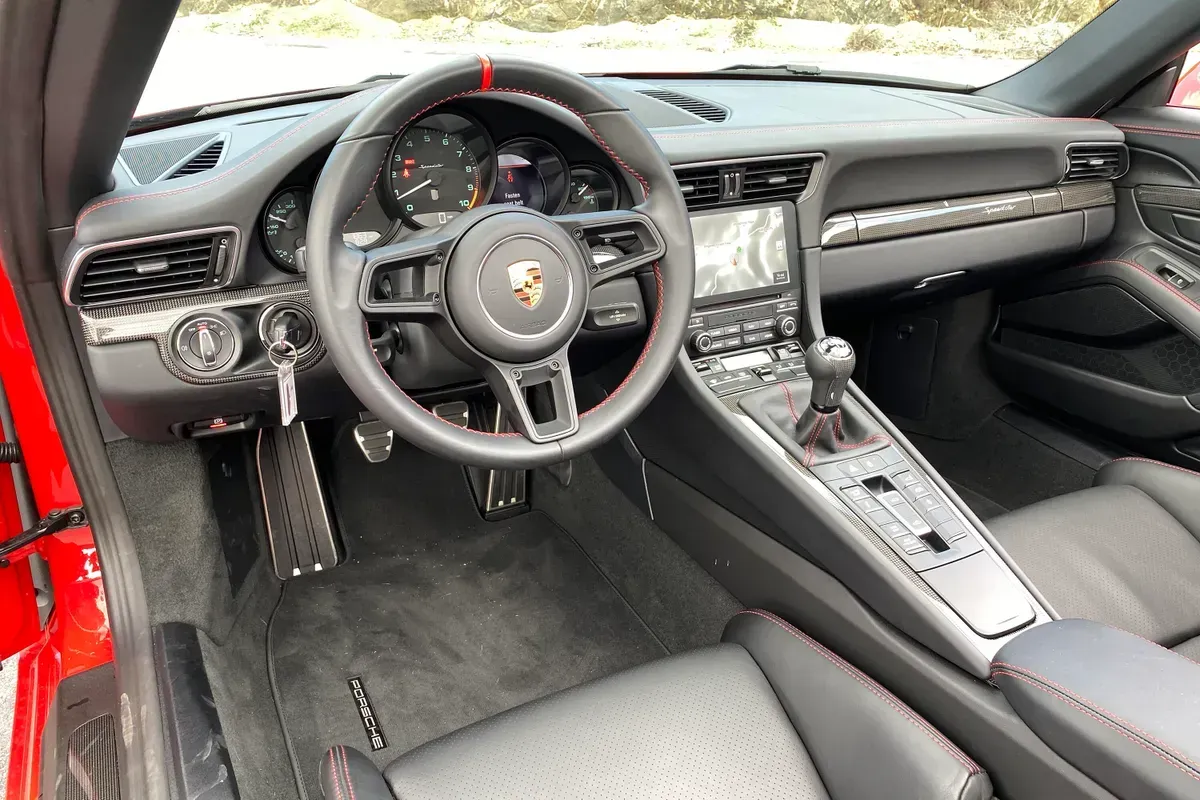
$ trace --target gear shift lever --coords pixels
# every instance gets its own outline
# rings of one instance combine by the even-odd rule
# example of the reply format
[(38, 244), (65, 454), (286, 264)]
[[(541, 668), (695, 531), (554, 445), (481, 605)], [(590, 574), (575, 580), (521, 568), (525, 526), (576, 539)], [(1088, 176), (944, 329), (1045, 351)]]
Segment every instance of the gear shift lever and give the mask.
[(805, 366), (812, 383), (810, 403), (815, 410), (822, 413), (833, 413), (839, 409), (845, 389), (854, 370), (856, 361), (854, 351), (849, 343), (839, 337), (827, 336), (812, 342), (805, 354)]

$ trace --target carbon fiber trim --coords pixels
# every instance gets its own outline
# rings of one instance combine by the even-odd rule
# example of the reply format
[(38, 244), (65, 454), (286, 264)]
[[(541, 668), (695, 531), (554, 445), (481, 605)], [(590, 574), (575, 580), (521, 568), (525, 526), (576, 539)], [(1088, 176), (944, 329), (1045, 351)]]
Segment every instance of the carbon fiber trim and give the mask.
[[(788, 462), (795, 470), (808, 489), (826, 497), (837, 509), (840, 514), (881, 553), (911, 582), (936, 604), (945, 608), (946, 604), (942, 599), (887, 543), (854, 513), (818, 479), (787, 452), (782, 451)], [(746, 416), (738, 405), (738, 395), (727, 395), (719, 400), (729, 410), (739, 416)], [(928, 477), (913, 465), (914, 470), (929, 484)]]
[(1030, 192), (1033, 200), (1033, 212), (1035, 216), (1057, 213), (1063, 212), (1063, 205), (1062, 196), (1057, 188), (1038, 190)]
[(1091, 183), (1065, 184), (1058, 188), (1062, 198), (1063, 211), (1067, 211), (1115, 204), (1116, 200), (1115, 190), (1111, 182), (1104, 181)]
[(1135, 200), (1140, 204), (1159, 205), (1192, 210), (1200, 210), (1200, 189), (1176, 187), (1147, 185), (1136, 187), (1134, 191)]
[(837, 214), (827, 219), (822, 228), (822, 247), (844, 246), (860, 242), (872, 242), (1009, 221), (1116, 203), (1115, 191), (1110, 181), (1072, 184), (1036, 190), (933, 201)]
[[(204, 295), (200, 297), (179, 297), (119, 306), (79, 310), (85, 344), (98, 347), (133, 341), (150, 340), (156, 343), (164, 366), (176, 377), (186, 382), (199, 385), (223, 384), (272, 377), (275, 370), (217, 376), (203, 376), (185, 372), (175, 361), (170, 348), (170, 333), (183, 317), (207, 311), (213, 312), (233, 307), (273, 304), (283, 300), (298, 303), (311, 311), (310, 297), (306, 281), (278, 285), (249, 287)], [(299, 355), (295, 368), (296, 373), (310, 368), (322, 359), (326, 352), (319, 330), (314, 329), (314, 343)]]
[(940, 231), (1031, 217), (1034, 212), (1033, 198), (1028, 191), (1004, 194), (948, 200), (854, 213), (858, 226), (858, 234), (860, 242), (869, 242), (935, 231)]

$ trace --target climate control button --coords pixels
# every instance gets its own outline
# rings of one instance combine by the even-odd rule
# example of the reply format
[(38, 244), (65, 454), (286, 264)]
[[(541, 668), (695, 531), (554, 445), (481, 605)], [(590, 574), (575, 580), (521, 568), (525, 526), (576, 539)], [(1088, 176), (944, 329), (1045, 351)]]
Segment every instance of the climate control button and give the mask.
[(193, 371), (202, 372), (210, 372), (221, 369), (230, 363), (234, 356), (237, 344), (235, 334), (227, 323), (215, 317), (204, 316), (191, 319), (178, 329), (175, 339), (175, 354), (181, 362)]

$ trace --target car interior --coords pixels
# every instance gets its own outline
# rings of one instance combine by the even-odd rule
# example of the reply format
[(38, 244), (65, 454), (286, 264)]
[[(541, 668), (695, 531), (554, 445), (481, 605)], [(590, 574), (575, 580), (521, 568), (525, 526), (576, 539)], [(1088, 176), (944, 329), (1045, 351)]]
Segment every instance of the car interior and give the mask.
[[(10, 215), (26, 178), (40, 186), (37, 214), (11, 217), (47, 254), (19, 259), (30, 318), (60, 320), (64, 333), (41, 366), (51, 394), (74, 387), (84, 402), (59, 427), (90, 442), (88, 495), (118, 646), (111, 695), (81, 677), (64, 682), (46, 745), (69, 797), (132, 797), (134, 779), (188, 798), (1107, 798), (1200, 797), (1200, 111), (1166, 105), (1188, 49), (1200, 41), (1200, 6), (1179, 0), (1120, 0), (1046, 57), (1003, 81), (970, 92), (902, 81), (727, 75), (586, 75), (510, 54), (464, 55), (403, 78), (226, 107), (129, 131), (130, 115), (173, 13), (146, 0), (66, 1), (43, 25), (53, 49), (24, 63), (45, 90), (31, 175), (15, 166), (0, 211)], [(115, 720), (117, 770), (74, 737), (73, 702)]]

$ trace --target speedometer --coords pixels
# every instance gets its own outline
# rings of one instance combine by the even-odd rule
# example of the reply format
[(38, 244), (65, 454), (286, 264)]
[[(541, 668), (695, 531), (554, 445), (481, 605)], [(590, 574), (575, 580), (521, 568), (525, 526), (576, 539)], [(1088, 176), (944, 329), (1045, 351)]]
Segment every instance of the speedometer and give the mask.
[(486, 203), (491, 194), (492, 185), (490, 141), (476, 125), (458, 115), (442, 114), (427, 119), (405, 130), (396, 140), (389, 157), (388, 194), (394, 209), (408, 222), (419, 227), (437, 226), (470, 209)]

